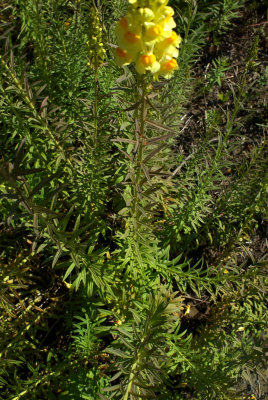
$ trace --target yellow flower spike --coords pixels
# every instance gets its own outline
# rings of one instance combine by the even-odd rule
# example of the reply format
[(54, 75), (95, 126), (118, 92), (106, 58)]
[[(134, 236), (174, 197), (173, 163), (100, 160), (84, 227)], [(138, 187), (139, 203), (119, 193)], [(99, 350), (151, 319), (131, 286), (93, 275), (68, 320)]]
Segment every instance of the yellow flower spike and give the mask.
[(106, 53), (104, 47), (102, 40), (102, 28), (98, 10), (92, 7), (90, 11), (90, 16), (89, 14), (90, 21), (89, 28), (87, 33), (88, 39), (86, 43), (87, 44), (89, 63), (89, 67), (96, 70), (101, 66), (104, 61)]
[(134, 62), (138, 73), (143, 74), (150, 71), (157, 78), (158, 74), (168, 78), (171, 76), (174, 70), (178, 69), (177, 61), (174, 59), (178, 57), (178, 49), (181, 38), (172, 30), (176, 25), (173, 17), (174, 11), (171, 7), (167, 6), (168, 0), (150, 0), (146, 1), (140, 0), (129, 0), (129, 6), (126, 15), (119, 20), (116, 26), (116, 32), (118, 47), (115, 53), (117, 64), (121, 66)]

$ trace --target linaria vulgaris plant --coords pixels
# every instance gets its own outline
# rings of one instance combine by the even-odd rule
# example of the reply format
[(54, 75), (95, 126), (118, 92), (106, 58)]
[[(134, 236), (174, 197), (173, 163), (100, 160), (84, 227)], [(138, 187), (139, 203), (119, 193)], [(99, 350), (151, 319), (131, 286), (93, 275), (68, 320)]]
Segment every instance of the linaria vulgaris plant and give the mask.
[[(244, 6), (244, 1), (210, 0), (195, 1), (139, 0), (67, 0), (4, 0), (0, 12), (0, 310), (0, 389), (3, 400), (66, 399), (120, 399), (211, 400), (248, 398), (261, 400), (265, 394), (265, 351), (267, 318), (265, 260), (262, 253), (267, 187), (263, 178), (265, 173), (265, 119), (261, 112), (266, 104), (262, 97), (267, 75), (257, 60), (261, 53), (262, 33), (255, 35), (237, 72), (237, 62), (215, 52)], [(259, 110), (256, 141), (247, 132), (247, 124), (256, 119), (255, 107)], [(252, 99), (261, 98), (251, 108)], [(254, 253), (257, 239), (260, 243), (258, 250)]]

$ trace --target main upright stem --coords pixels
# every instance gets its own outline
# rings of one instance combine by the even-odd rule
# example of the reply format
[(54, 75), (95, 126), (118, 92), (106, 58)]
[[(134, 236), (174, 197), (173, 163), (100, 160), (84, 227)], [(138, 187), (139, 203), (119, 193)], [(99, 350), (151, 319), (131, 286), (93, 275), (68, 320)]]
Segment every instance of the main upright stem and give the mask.
[(141, 213), (138, 207), (138, 202), (141, 196), (141, 188), (140, 183), (141, 177), (143, 156), (145, 143), (145, 122), (147, 109), (146, 94), (146, 82), (144, 78), (142, 78), (141, 83), (141, 100), (138, 118), (139, 118), (138, 146), (138, 149), (136, 161), (136, 169), (134, 185), (133, 200), (133, 218), (134, 238), (136, 237), (139, 230), (139, 226), (140, 218)]
[(94, 100), (93, 111), (94, 125), (93, 144), (93, 151), (95, 151), (98, 132), (98, 70), (99, 69), (95, 68), (94, 75)]

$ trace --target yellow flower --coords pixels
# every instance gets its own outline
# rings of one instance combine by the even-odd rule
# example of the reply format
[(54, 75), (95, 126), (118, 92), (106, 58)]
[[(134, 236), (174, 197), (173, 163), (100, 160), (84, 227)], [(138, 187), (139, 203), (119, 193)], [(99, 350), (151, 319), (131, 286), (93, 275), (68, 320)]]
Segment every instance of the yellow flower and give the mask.
[(186, 308), (186, 312), (185, 310), (184, 316), (188, 315), (190, 312), (190, 305), (187, 305)]
[(134, 62), (138, 73), (143, 74), (148, 71), (157, 76), (161, 75), (167, 78), (171, 77), (174, 70), (178, 69), (178, 65), (176, 59), (179, 53), (178, 48), (182, 38), (172, 30), (176, 25), (173, 18), (174, 12), (172, 8), (167, 6), (168, 0), (148, 0), (145, 7), (145, 2), (141, 0), (129, 0), (129, 6), (127, 14), (119, 20), (116, 26), (116, 31), (118, 46), (115, 52), (116, 61), (120, 66), (129, 64), (130, 62)]
[(121, 66), (130, 64), (130, 63), (132, 60), (130, 56), (128, 55), (127, 51), (122, 49), (119, 47), (117, 47), (115, 51), (116, 60), (118, 65)]
[(144, 72), (149, 71), (154, 74), (160, 69), (160, 66), (159, 61), (158, 63), (154, 54), (141, 54), (136, 62), (136, 70), (141, 74), (146, 73)]
[(154, 51), (158, 59), (161, 59), (167, 57), (173, 58), (177, 58), (179, 54), (179, 52), (177, 48), (172, 44), (170, 44), (164, 40), (155, 44), (155, 46)]
[(128, 22), (126, 18), (127, 17), (123, 17), (119, 22), (120, 27), (124, 30), (127, 30), (128, 28)]
[(174, 45), (176, 47), (180, 44), (181, 40), (181, 37), (177, 35), (178, 34), (174, 31), (171, 31), (171, 34), (164, 39), (164, 43), (167, 45)]
[(142, 50), (142, 43), (140, 34), (140, 30), (138, 26), (136, 27), (129, 23), (127, 18), (123, 17), (119, 22), (116, 28), (116, 32), (119, 46), (122, 50), (126, 51), (131, 58), (135, 59), (140, 51)]
[(67, 19), (64, 24), (65, 28), (67, 28), (71, 25), (72, 19), (71, 17)]
[(157, 39), (163, 32), (163, 27), (160, 25), (155, 24), (151, 23), (147, 23), (146, 30), (146, 31), (144, 35), (144, 39), (145, 41), (149, 41)]
[(135, 13), (135, 19), (140, 21), (141, 22), (147, 22), (152, 21), (155, 17), (155, 15), (153, 11), (148, 7), (143, 7), (145, 8), (138, 8)]
[(237, 332), (243, 332), (245, 329), (245, 327), (241, 326), (237, 329)]
[(124, 33), (124, 40), (129, 44), (135, 44), (139, 42), (140, 40), (140, 36), (132, 32), (128, 31)]
[(163, 77), (169, 78), (171, 77), (174, 71), (178, 69), (178, 65), (176, 59), (174, 58), (170, 58), (161, 62), (160, 67), (159, 74), (165, 76)]

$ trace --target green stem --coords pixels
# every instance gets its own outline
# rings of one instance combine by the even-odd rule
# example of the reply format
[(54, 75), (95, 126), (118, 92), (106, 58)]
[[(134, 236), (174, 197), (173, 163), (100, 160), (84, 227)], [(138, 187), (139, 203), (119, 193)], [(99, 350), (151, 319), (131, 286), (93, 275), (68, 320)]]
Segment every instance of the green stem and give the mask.
[(36, 28), (38, 36), (38, 41), (36, 44), (36, 48), (37, 52), (39, 55), (41, 63), (41, 67), (43, 68), (43, 74), (45, 81), (47, 84), (48, 91), (51, 96), (51, 83), (49, 77), (47, 58), (46, 56), (47, 52), (45, 42), (44, 35), (43, 22), (41, 19), (40, 15), (40, 11), (39, 0), (35, 0), (34, 5), (35, 9), (34, 10), (36, 18), (37, 24), (36, 23)]
[(132, 366), (131, 371), (129, 377), (129, 379), (125, 394), (124, 395), (123, 400), (128, 400), (129, 394), (131, 390), (134, 377), (136, 368), (137, 366), (137, 360)]
[[(128, 400), (129, 394), (132, 388), (133, 382), (135, 375), (136, 370), (138, 366), (139, 361), (142, 356), (142, 349), (141, 347), (139, 351), (138, 351), (133, 363), (131, 369), (129, 376), (128, 383), (125, 394), (124, 395), (123, 400)], [(141, 337), (140, 343), (143, 344), (144, 341), (149, 332), (150, 329), (148, 329), (149, 325), (145, 325), (142, 336)], [(137, 390), (139, 390), (138, 387)]]
[(235, 101), (234, 105), (234, 109), (232, 113), (231, 117), (227, 124), (226, 134), (228, 135), (231, 133), (232, 127), (233, 127), (235, 118), (240, 108), (240, 103), (242, 95), (243, 94), (246, 82), (246, 79), (249, 67), (249, 63), (247, 63), (242, 76), (238, 94)]
[(94, 76), (94, 100), (93, 111), (94, 125), (93, 144), (93, 151), (95, 150), (96, 146), (97, 137), (98, 131), (98, 71), (97, 67), (95, 67)]
[(139, 224), (140, 214), (141, 214), (138, 208), (139, 195), (140, 187), (139, 185), (142, 171), (142, 163), (144, 150), (145, 140), (145, 121), (147, 109), (146, 94), (146, 83), (144, 77), (141, 82), (141, 91), (142, 89), (141, 98), (141, 103), (139, 119), (140, 121), (140, 129), (138, 141), (139, 141), (136, 165), (136, 171), (134, 185), (134, 192), (133, 211), (134, 233), (134, 237), (136, 237), (136, 233), (139, 229)]

